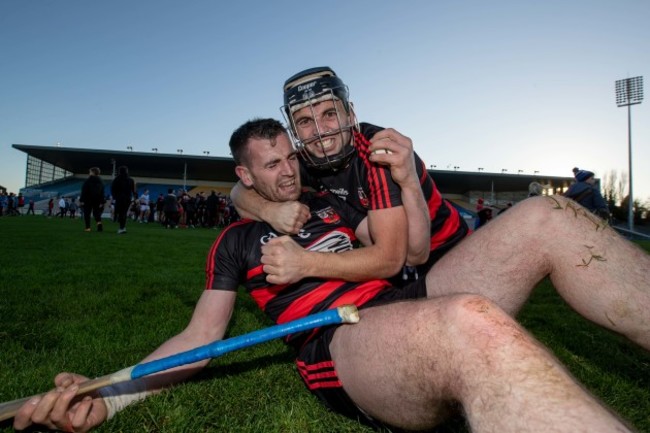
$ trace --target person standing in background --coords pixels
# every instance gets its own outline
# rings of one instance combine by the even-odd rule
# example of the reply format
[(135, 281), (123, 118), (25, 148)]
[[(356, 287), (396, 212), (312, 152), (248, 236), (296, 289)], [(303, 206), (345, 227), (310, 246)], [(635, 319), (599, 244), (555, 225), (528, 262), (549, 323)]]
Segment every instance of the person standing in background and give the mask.
[(610, 215), (609, 209), (604, 199), (596, 182), (593, 172), (586, 170), (580, 170), (575, 174), (576, 182), (571, 185), (563, 196), (570, 198), (605, 220), (608, 220)]
[(66, 211), (67, 205), (65, 198), (62, 196), (59, 200), (58, 204), (59, 206), (59, 213), (56, 215), (58, 216), (61, 218), (62, 218), (66, 215)]
[(132, 200), (137, 200), (137, 192), (135, 182), (129, 175), (127, 166), (123, 166), (119, 167), (119, 174), (116, 176), (111, 185), (111, 193), (115, 202), (115, 211), (119, 228), (117, 232), (118, 234), (122, 234), (126, 233), (126, 222), (128, 210)]
[(104, 184), (100, 177), (100, 169), (96, 167), (89, 168), (89, 176), (82, 186), (80, 201), (83, 211), (83, 215), (85, 226), (84, 232), (91, 232), (90, 223), (91, 214), (93, 216), (96, 223), (97, 232), (103, 232), (103, 226), (101, 217), (104, 207), (105, 198), (104, 191)]
[(140, 223), (148, 223), (149, 219), (150, 209), (150, 199), (149, 190), (145, 189), (143, 193), (139, 198), (139, 209), (140, 213), (139, 218)]
[(169, 188), (167, 196), (164, 198), (163, 209), (165, 216), (165, 220), (166, 228), (177, 228), (179, 220), (179, 205), (177, 197), (173, 192), (173, 188)]

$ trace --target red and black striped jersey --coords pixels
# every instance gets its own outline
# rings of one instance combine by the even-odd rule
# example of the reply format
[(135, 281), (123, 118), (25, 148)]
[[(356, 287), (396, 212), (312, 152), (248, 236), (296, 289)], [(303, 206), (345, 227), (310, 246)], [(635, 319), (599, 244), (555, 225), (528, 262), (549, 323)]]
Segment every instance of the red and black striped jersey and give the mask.
[[(402, 205), (400, 187), (393, 181), (389, 167), (369, 161), (369, 140), (383, 128), (366, 123), (360, 123), (361, 136), (355, 138), (356, 155), (351, 160), (347, 167), (335, 172), (327, 170), (309, 169), (301, 163), (301, 177), (303, 185), (308, 185), (318, 190), (328, 190), (342, 199), (359, 211), (365, 213), (369, 210), (388, 208)], [(418, 266), (419, 275), (424, 275), (437, 259), (470, 232), (464, 219), (453, 205), (443, 198), (434, 181), (427, 171), (425, 164), (414, 151), (415, 163), (424, 197), (428, 205), (431, 222), (430, 260), (424, 265)]]
[[(206, 268), (206, 290), (236, 290), (242, 284), (261, 309), (276, 323), (282, 323), (346, 304), (361, 306), (390, 284), (384, 280), (376, 280), (360, 283), (352, 283), (341, 280), (328, 280), (308, 278), (294, 284), (276, 285), (268, 283), (261, 262), (261, 246), (273, 238), (280, 236), (269, 224), (250, 220), (242, 220), (226, 227), (213, 245), (208, 256)], [(311, 217), (297, 235), (291, 235), (292, 239), (304, 248), (311, 251), (335, 253), (350, 250), (357, 240), (354, 232), (365, 215), (348, 206), (331, 193), (316, 193), (304, 192), (300, 200), (311, 209)], [(309, 333), (290, 335), (286, 341), (299, 347), (303, 344)]]

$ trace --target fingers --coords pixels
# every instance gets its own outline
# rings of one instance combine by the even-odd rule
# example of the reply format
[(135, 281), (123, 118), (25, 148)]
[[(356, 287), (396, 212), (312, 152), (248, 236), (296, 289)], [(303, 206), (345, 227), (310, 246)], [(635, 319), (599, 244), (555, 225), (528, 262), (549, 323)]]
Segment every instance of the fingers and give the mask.
[(54, 380), (55, 386), (60, 387), (66, 388), (70, 386), (75, 383), (79, 384), (79, 383), (89, 380), (85, 377), (77, 374), (64, 372), (57, 374)]
[(399, 163), (403, 163), (411, 156), (413, 149), (412, 142), (409, 138), (404, 136), (393, 129), (388, 128), (379, 132), (370, 140), (369, 150), (372, 152), (370, 158), (371, 161), (382, 164), (394, 165)]
[(261, 261), (263, 265), (263, 271), (267, 274), (266, 281), (272, 284), (287, 284), (301, 279), (299, 253), (305, 251), (300, 247), (289, 236), (282, 236), (277, 238), (272, 239), (262, 246), (261, 251), (262, 252)]
[(310, 210), (306, 205), (299, 202), (286, 202), (281, 204), (274, 215), (274, 220), (270, 222), (275, 229), (284, 234), (298, 234), (302, 228), (310, 218)]
[(298, 220), (300, 223), (302, 228), (306, 222), (310, 219), (311, 213), (311, 212), (308, 206), (304, 204), (300, 203), (299, 215)]
[(72, 401), (78, 390), (78, 385), (73, 385), (68, 389), (60, 393), (58, 398), (53, 402), (53, 406), (49, 414), (46, 414), (51, 422), (60, 429), (67, 431), (71, 431), (71, 424), (68, 412)]
[(14, 428), (21, 430), (26, 428), (33, 424), (37, 424), (46, 426), (51, 429), (64, 429), (69, 428), (70, 424), (67, 413), (71, 402), (79, 389), (77, 385), (73, 385), (67, 389), (59, 387), (42, 396), (38, 396), (30, 400), (17, 411), (14, 421)]
[(23, 405), (16, 413), (13, 425), (16, 430), (23, 430), (28, 427), (32, 424), (32, 416), (36, 409), (42, 398), (41, 396), (36, 396)]
[(88, 430), (93, 425), (89, 425), (91, 410), (93, 406), (93, 399), (89, 396), (85, 396), (80, 402), (75, 405), (73, 412), (69, 413), (70, 418), (69, 419), (71, 430), (76, 432)]

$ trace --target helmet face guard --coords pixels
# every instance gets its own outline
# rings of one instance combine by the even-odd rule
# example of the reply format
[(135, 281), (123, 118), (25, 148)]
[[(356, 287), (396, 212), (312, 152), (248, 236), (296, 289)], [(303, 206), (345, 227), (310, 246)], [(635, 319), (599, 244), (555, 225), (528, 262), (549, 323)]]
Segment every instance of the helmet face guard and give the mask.
[[(348, 89), (329, 67), (319, 67), (305, 70), (293, 76), (286, 81), (284, 87), (284, 104), (281, 110), (289, 127), (294, 145), (308, 167), (325, 170), (340, 170), (346, 166), (354, 154), (353, 131), (359, 129), (353, 111), (348, 99)], [(316, 132), (310, 137), (300, 138), (294, 114), (299, 110), (308, 107), (311, 113), (312, 118), (316, 120), (315, 105), (328, 100), (335, 101), (334, 107), (336, 111), (337, 128), (333, 130), (321, 131), (320, 127), (316, 121)], [(327, 155), (322, 140), (339, 135), (342, 145), (340, 151), (333, 155)], [(307, 146), (319, 146), (323, 156), (316, 156), (309, 152)], [(341, 101), (344, 111), (340, 110), (336, 101)]]

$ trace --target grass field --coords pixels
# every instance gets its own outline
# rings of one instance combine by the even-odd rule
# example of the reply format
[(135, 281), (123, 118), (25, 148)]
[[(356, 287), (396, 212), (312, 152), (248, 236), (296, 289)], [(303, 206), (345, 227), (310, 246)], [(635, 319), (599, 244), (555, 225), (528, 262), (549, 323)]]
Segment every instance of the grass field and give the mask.
[[(205, 229), (166, 230), (155, 224), (142, 225), (129, 222), (127, 235), (117, 236), (115, 223), (105, 222), (105, 233), (85, 233), (79, 220), (26, 216), (0, 219), (0, 403), (44, 391), (51, 387), (54, 375), (61, 371), (73, 371), (92, 377), (103, 375), (136, 363), (161, 343), (184, 328), (204, 285), (205, 256), (218, 231)], [(196, 379), (128, 408), (96, 430), (100, 432), (368, 432), (372, 430), (323, 409), (304, 387), (295, 371), (292, 353), (279, 340), (226, 355), (216, 360)], [(519, 317), (520, 321), (558, 356), (584, 385), (642, 432), (650, 432), (650, 354), (577, 316), (555, 293), (551, 285), (544, 281), (536, 290), (533, 297)], [(236, 335), (267, 326), (269, 322), (246, 295), (241, 296), (228, 334)], [(436, 431), (442, 432), (466, 432), (462, 420), (453, 420)], [(12, 431), (10, 422), (0, 423), (0, 432)]]

